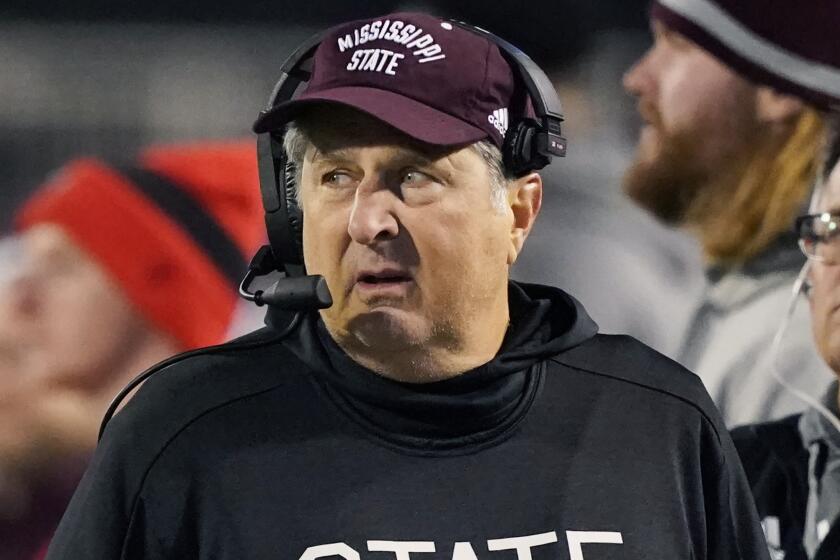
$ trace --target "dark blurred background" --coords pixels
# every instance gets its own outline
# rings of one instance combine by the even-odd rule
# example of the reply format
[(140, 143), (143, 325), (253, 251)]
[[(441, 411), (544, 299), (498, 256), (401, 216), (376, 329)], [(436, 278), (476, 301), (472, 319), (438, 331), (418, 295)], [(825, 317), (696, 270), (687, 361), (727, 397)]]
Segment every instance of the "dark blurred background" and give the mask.
[[(298, 1), (283, 0), (232, 2), (206, 1), (156, 2), (81, 0), (67, 2), (7, 0), (0, 7), (0, 162), (5, 176), (0, 202), (0, 226), (7, 227), (11, 211), (24, 195), (51, 169), (70, 157), (86, 152), (117, 158), (148, 141), (249, 133), (249, 126), (266, 98), (276, 77), (276, 68), (295, 45), (313, 31), (337, 22), (404, 9), (424, 8), (469, 21), (493, 31), (520, 46), (548, 71), (568, 69), (604, 37), (615, 33), (645, 35), (644, 1), (633, 0), (481, 3), (477, 1), (409, 3), (369, 0), (363, 3), (330, 0)], [(604, 75), (599, 88), (617, 88), (616, 76)]]

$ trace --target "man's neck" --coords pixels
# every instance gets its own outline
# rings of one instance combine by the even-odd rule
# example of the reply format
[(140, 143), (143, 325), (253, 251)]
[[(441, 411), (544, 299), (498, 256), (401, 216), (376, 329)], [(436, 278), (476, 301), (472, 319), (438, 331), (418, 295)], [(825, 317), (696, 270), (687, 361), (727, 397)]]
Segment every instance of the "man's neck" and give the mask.
[(344, 347), (345, 352), (357, 363), (387, 378), (406, 383), (428, 383), (452, 378), (485, 364), (493, 359), (501, 346), (504, 332), (497, 343), (486, 347), (484, 351), (478, 349), (471, 353), (452, 351), (444, 349), (436, 349), (424, 351), (420, 348), (404, 350), (392, 353), (356, 352)]
[(492, 314), (484, 313), (482, 317), (469, 322), (469, 328), (443, 340), (434, 340), (419, 344), (377, 340), (364, 342), (351, 333), (337, 333), (328, 327), (331, 336), (351, 359), (370, 370), (390, 379), (410, 383), (427, 383), (451, 378), (490, 362), (499, 352), (507, 330), (508, 322), (507, 299), (502, 307)]

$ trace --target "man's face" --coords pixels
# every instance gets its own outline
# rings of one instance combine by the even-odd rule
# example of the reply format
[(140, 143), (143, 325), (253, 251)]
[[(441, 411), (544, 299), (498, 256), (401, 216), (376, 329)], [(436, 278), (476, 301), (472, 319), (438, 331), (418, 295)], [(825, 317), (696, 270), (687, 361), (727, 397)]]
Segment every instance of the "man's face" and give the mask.
[[(812, 328), (818, 350), (826, 363), (840, 376), (840, 264), (831, 264), (811, 260), (810, 281), (812, 285), (809, 297), (811, 312)], [(837, 164), (829, 177), (814, 213), (828, 212), (840, 213), (840, 164)]]
[(305, 155), (299, 194), (304, 212), (304, 254), (308, 272), (325, 276), (335, 303), (321, 314), (332, 335), (346, 344), (396, 349), (431, 344), (456, 346), (464, 329), (484, 328), (475, 322), (488, 309), (506, 305), (507, 270), (518, 252), (513, 213), (509, 205), (499, 209), (493, 205), (488, 167), (472, 148), (442, 149), (419, 143), (366, 115), (345, 109), (332, 108), (319, 111), (316, 124), (305, 128), (312, 142)]
[(653, 23), (654, 44), (624, 77), (624, 88), (638, 98), (638, 109), (645, 122), (640, 134), (635, 160), (625, 176), (624, 189), (632, 199), (666, 223), (679, 224), (699, 191), (712, 180), (730, 172), (739, 163), (754, 141), (758, 130), (755, 106), (756, 88), (691, 41), (658, 22)]
[(94, 388), (108, 375), (141, 323), (140, 318), (114, 283), (106, 276), (101, 267), (86, 255), (58, 226), (38, 224), (21, 234), (22, 249), (21, 262), (15, 264), (15, 272), (0, 289), (0, 384), (11, 382), (38, 382), (82, 388)]

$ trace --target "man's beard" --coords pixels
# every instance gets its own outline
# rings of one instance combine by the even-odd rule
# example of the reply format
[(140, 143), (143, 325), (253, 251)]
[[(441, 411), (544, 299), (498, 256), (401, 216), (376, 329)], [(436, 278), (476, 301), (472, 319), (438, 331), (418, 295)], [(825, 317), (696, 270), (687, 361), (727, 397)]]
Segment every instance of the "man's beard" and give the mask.
[(690, 210), (704, 189), (712, 179), (708, 170), (701, 168), (695, 156), (698, 143), (706, 140), (694, 130), (677, 133), (667, 133), (660, 124), (651, 124), (656, 127), (657, 141), (656, 152), (652, 157), (642, 158), (638, 156), (625, 173), (623, 182), (624, 192), (638, 205), (652, 214), (667, 225), (685, 225)]

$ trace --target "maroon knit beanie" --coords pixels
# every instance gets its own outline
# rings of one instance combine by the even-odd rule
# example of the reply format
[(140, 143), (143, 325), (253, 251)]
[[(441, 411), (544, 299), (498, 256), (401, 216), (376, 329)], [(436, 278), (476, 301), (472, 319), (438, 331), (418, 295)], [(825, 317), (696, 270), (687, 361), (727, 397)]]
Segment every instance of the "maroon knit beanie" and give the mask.
[(651, 17), (692, 40), (736, 71), (754, 82), (770, 86), (781, 92), (797, 96), (816, 107), (825, 110), (840, 110), (840, 0), (810, 0), (803, 2), (788, 0), (652, 0)]

